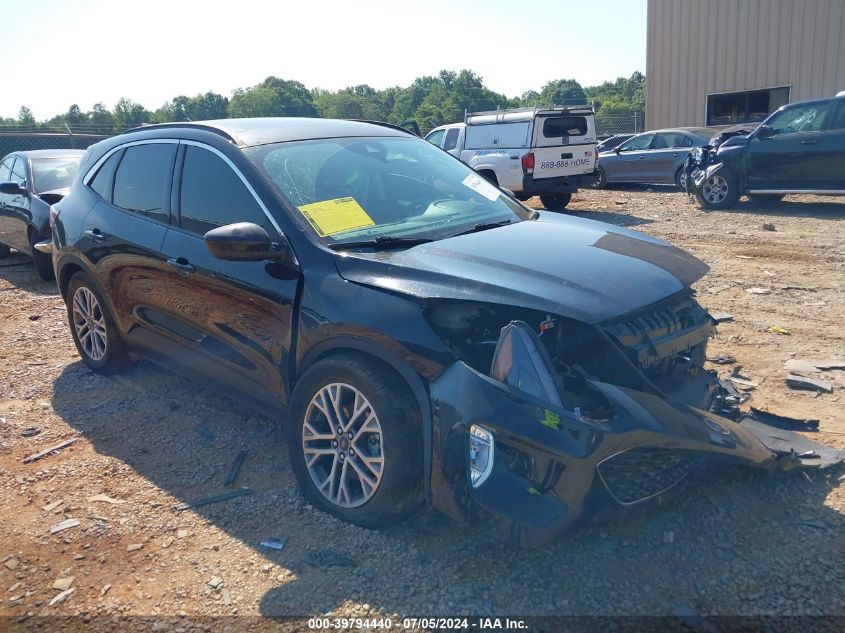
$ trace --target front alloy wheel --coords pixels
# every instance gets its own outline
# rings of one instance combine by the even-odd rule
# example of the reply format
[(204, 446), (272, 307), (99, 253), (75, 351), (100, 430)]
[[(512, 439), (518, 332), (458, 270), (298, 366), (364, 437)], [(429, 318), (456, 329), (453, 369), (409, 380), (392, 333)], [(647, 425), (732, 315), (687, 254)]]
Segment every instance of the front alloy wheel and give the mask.
[(722, 169), (704, 182), (696, 193), (696, 199), (702, 207), (715, 210), (728, 208), (734, 205), (737, 201), (739, 197), (737, 177), (733, 172), (727, 169)]
[(382, 444), (382, 428), (375, 410), (365, 396), (353, 386), (343, 383), (334, 383), (325, 386), (317, 392), (311, 400), (302, 427), (302, 448), (309, 474), (318, 491), (330, 502), (342, 508), (354, 508), (365, 504), (377, 491), (381, 482), (385, 459)]
[(403, 516), (421, 501), (423, 463), (420, 408), (407, 383), (389, 367), (367, 356), (353, 352), (343, 352), (318, 360), (298, 380), (289, 406), (288, 447), (293, 471), (301, 488), (312, 504), (342, 519), (366, 527), (381, 527)]

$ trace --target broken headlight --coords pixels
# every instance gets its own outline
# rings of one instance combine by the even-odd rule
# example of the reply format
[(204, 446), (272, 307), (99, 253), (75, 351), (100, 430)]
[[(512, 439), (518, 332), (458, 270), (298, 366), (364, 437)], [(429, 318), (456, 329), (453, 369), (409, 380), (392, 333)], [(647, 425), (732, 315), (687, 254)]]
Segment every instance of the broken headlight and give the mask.
[(492, 434), (481, 426), (473, 424), (469, 430), (468, 455), (468, 459), (470, 470), (470, 481), (473, 488), (479, 487), (489, 476), (492, 470), (494, 454), (494, 440)]
[(490, 375), (493, 379), (555, 406), (562, 406), (559, 390), (554, 378), (551, 361), (547, 351), (536, 335), (526, 323), (521, 321), (513, 321), (503, 328), (494, 354)]

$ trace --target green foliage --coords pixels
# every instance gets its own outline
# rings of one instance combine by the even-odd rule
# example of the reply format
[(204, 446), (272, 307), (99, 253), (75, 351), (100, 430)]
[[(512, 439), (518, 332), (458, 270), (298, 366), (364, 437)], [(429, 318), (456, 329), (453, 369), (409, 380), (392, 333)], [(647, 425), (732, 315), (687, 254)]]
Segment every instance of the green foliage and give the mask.
[[(178, 95), (152, 112), (130, 99), (121, 98), (111, 111), (102, 103), (95, 104), (89, 112), (83, 112), (75, 103), (64, 113), (45, 121), (41, 125), (80, 127), (93, 126), (104, 133), (115, 132), (147, 122), (194, 121), (232, 117), (293, 116), (380, 120), (397, 123), (414, 118), (424, 130), (446, 123), (461, 121), (466, 111), (494, 110), (498, 108), (580, 104), (591, 103), (596, 107), (598, 117), (625, 116), (645, 109), (645, 76), (639, 72), (594, 86), (585, 88), (573, 79), (550, 80), (539, 90), (530, 90), (513, 99), (485, 87), (482, 77), (470, 70), (464, 69), (459, 71), (441, 70), (437, 75), (417, 77), (408, 87), (393, 86), (380, 91), (364, 83), (333, 92), (319, 89), (309, 90), (301, 82), (270, 76), (256, 86), (234, 89), (231, 99), (213, 92), (192, 96)], [(4, 119), (0, 123), (29, 127), (35, 126), (36, 122), (30, 110), (23, 106), (16, 119)]]
[(542, 87), (539, 98), (540, 103), (537, 105), (548, 106), (560, 105), (558, 106), (579, 105), (587, 104), (587, 96), (583, 88), (577, 81), (569, 79), (552, 80)]

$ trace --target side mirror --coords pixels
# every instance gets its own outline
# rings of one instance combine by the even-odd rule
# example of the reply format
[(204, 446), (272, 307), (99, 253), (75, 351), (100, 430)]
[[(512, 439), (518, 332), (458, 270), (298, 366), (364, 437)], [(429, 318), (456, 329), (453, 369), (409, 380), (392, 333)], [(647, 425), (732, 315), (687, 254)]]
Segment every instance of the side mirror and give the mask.
[(26, 190), (19, 183), (13, 182), (4, 182), (0, 184), (0, 193), (12, 195), (26, 195)]
[(772, 137), (776, 135), (776, 131), (768, 126), (761, 125), (756, 132), (755, 136), (760, 139), (767, 139)]
[(618, 146), (613, 149), (613, 151), (618, 155), (624, 150)]
[(286, 239), (279, 243), (272, 242), (265, 229), (253, 223), (241, 222), (222, 226), (209, 231), (203, 236), (206, 246), (213, 256), (221, 260), (234, 261), (259, 261), (263, 260), (286, 261), (293, 264), (296, 260), (292, 250)]

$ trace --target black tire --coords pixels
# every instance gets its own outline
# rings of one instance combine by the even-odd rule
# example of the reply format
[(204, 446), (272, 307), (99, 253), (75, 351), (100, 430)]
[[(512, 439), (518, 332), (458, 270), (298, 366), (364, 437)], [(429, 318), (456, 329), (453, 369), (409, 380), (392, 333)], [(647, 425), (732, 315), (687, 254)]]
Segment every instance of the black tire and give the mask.
[[(739, 198), (739, 188), (737, 175), (730, 169), (723, 168), (707, 181), (696, 191), (695, 195), (699, 205), (703, 208), (713, 210), (719, 210), (731, 208), (736, 204)], [(718, 196), (714, 194), (716, 189), (721, 190)]]
[(498, 187), (499, 183), (497, 178), (494, 172), (489, 170), (484, 170), (477, 172), (492, 184)]
[(10, 255), (10, 251), (11, 251), (10, 247), (4, 244), (0, 244), (0, 259), (5, 259), (9, 257)]
[(571, 199), (571, 194), (569, 193), (552, 196), (548, 195), (541, 195), (540, 198), (545, 209), (555, 211), (562, 211), (567, 206)]
[(35, 249), (35, 244), (40, 241), (38, 236), (34, 231), (30, 231), (29, 236), (30, 247), (32, 252), (32, 258), (39, 276), (46, 281), (50, 281), (55, 280), (55, 276), (53, 266), (52, 257)]
[[(81, 271), (74, 274), (69, 283), (66, 296), (67, 315), (72, 338), (82, 359), (92, 370), (105, 375), (112, 374), (126, 367), (129, 363), (129, 357), (108, 305), (88, 275)], [(104, 323), (105, 342), (103, 355), (99, 358), (87, 351), (85, 346), (80, 339), (75, 322), (74, 301), (80, 289), (86, 289), (96, 299), (97, 309), (93, 310), (94, 316), (99, 315)]]
[(597, 170), (597, 178), (596, 182), (592, 186), (593, 188), (600, 189), (605, 189), (608, 185), (607, 180), (606, 173), (600, 165)]
[(681, 191), (686, 191), (684, 184), (684, 166), (678, 169), (675, 175), (674, 180), (675, 186)]
[[(421, 418), (415, 398), (405, 382), (387, 367), (362, 355), (351, 353), (331, 356), (317, 362), (308, 369), (296, 385), (291, 401), (289, 422), (287, 426), (288, 445), (293, 471), (304, 494), (313, 505), (343, 520), (368, 528), (382, 527), (398, 520), (417, 505), (421, 496), (422, 466)], [(306, 418), (313, 400), (324, 387), (341, 383), (361, 393), (371, 405), (379, 426), (378, 438), (376, 454), (382, 456), (381, 479), (369, 498), (365, 499), (364, 488), (357, 474), (349, 481), (354, 493), (358, 494), (360, 505), (349, 507), (336, 503), (321, 492), (311, 475), (305, 458)], [(325, 476), (324, 483), (328, 478), (329, 465), (346, 450), (346, 461), (355, 461), (362, 468), (361, 451), (357, 455), (350, 449), (361, 448), (360, 442), (338, 445), (333, 441), (325, 447), (333, 446), (336, 453), (319, 457), (312, 462), (318, 479)], [(322, 432), (333, 423), (316, 409), (311, 409), (308, 421), (311, 428)], [(328, 491), (340, 488), (333, 477)], [(349, 409), (341, 404), (345, 415)], [(335, 435), (335, 441), (344, 435)]]
[(748, 197), (753, 204), (775, 204), (779, 202), (783, 199), (786, 194), (750, 194)]

